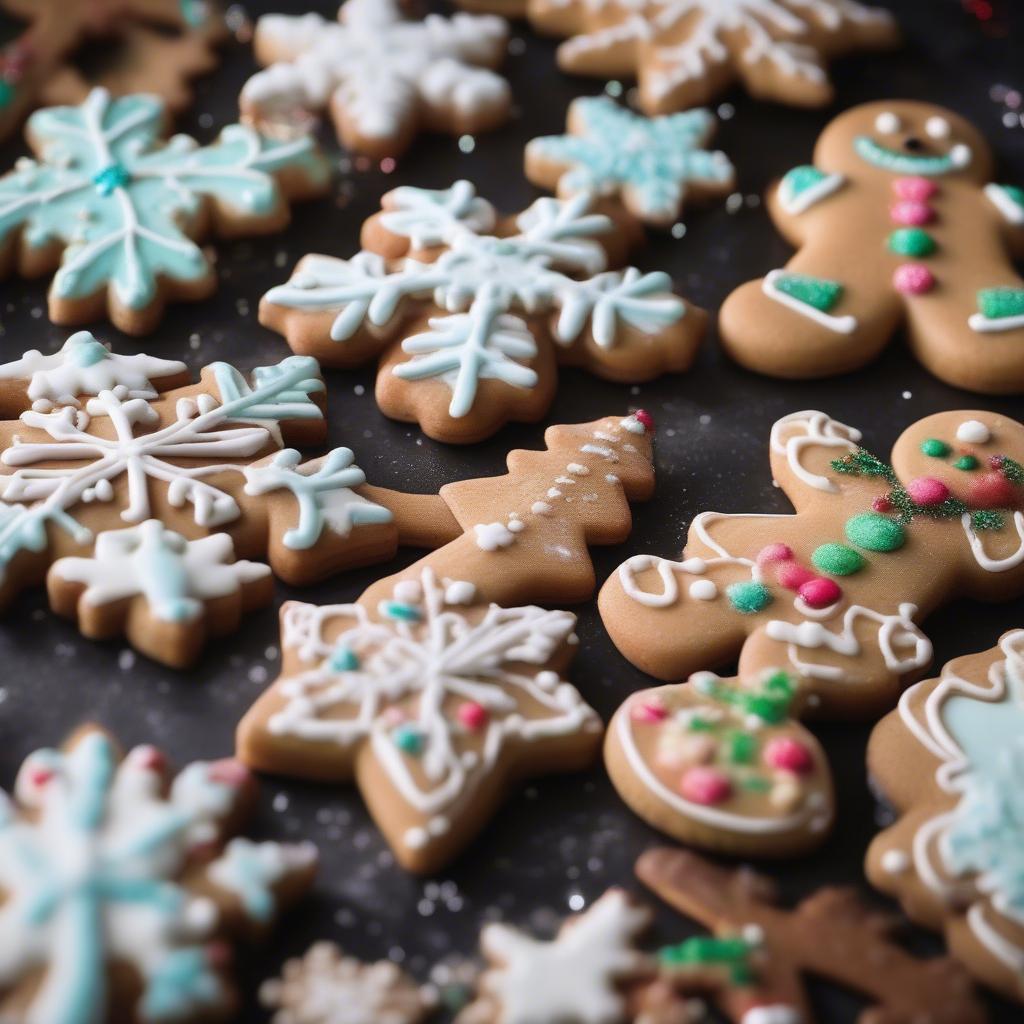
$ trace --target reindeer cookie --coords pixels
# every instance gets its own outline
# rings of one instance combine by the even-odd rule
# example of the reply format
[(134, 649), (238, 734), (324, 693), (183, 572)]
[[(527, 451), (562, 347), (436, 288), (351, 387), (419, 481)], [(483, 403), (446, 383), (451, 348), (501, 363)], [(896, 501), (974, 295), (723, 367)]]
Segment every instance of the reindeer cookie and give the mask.
[(599, 752), (601, 720), (563, 676), (576, 644), (574, 615), (521, 604), (532, 600), (554, 605), (587, 599), (596, 587), (588, 545), (622, 542), (630, 530), (629, 500), (649, 498), (654, 484), (647, 416), (641, 413), (546, 431), (547, 451), (513, 451), (506, 476), (450, 483), (430, 497), (372, 490), (372, 496), (390, 505), (402, 538), (406, 523), (423, 544), (444, 544), (408, 568), (369, 587), (354, 604), (321, 607), (291, 602), (282, 609), (282, 674), (240, 722), (237, 756), (250, 767), (267, 772), (334, 782), (355, 781), (401, 865), (416, 872), (436, 872), (463, 848), (495, 810), (507, 789), (525, 776), (584, 768)]
[(785, 237), (800, 249), (786, 266), (740, 288), (727, 299), (721, 313), (721, 337), (726, 350), (742, 365), (769, 375), (787, 378), (811, 378), (846, 372), (872, 361), (902, 325), (916, 357), (935, 375), (953, 385), (985, 393), (1013, 393), (1024, 389), (1024, 283), (1013, 268), (1012, 256), (1024, 254), (1024, 190), (991, 183), (993, 161), (989, 145), (973, 126), (948, 110), (917, 102), (887, 101), (859, 106), (840, 115), (827, 127), (815, 150), (815, 163), (789, 172), (771, 195), (771, 214)]
[(395, 419), (418, 423), (427, 435), (447, 442), (472, 443), (488, 437), (509, 420), (533, 422), (543, 417), (554, 398), (558, 364), (581, 366), (606, 379), (633, 383), (690, 367), (703, 334), (707, 315), (672, 293), (672, 282), (666, 273), (608, 269), (620, 265), (637, 224), (621, 224), (592, 208), (594, 197), (588, 191), (565, 201), (543, 198), (515, 218), (503, 218), (463, 180), (442, 191), (401, 186), (383, 197), (382, 210), (363, 226), (363, 250), (348, 260), (312, 254), (300, 260), (290, 281), (269, 291), (260, 304), (260, 322), (284, 335), (294, 352), (313, 355), (326, 366), (351, 367), (381, 355), (375, 395), (382, 411)]
[(996, 648), (949, 662), (940, 678), (919, 683), (905, 693), (897, 710), (881, 721), (873, 733), (867, 754), (870, 772), (901, 817), (875, 839), (867, 853), (866, 871), (873, 885), (898, 898), (910, 916), (924, 925), (944, 932), (951, 950), (977, 979), (1020, 1002), (1024, 1002), (1024, 824), (1019, 793), (1024, 753), (1024, 629), (1004, 635)]
[(1024, 589), (1024, 426), (1006, 417), (978, 411), (945, 412), (922, 419), (905, 430), (894, 446), (891, 465), (859, 447), (861, 433), (818, 412), (806, 411), (784, 417), (773, 426), (769, 445), (772, 475), (796, 507), (796, 515), (700, 513), (693, 521), (681, 561), (640, 554), (627, 560), (602, 588), (599, 603), (604, 622), (620, 651), (641, 669), (668, 681), (739, 658), (739, 677), (754, 680), (767, 669), (783, 668), (797, 683), (796, 710), (827, 717), (872, 717), (892, 707), (905, 683), (921, 673), (931, 658), (931, 644), (916, 624), (928, 613), (957, 596), (1006, 600)]

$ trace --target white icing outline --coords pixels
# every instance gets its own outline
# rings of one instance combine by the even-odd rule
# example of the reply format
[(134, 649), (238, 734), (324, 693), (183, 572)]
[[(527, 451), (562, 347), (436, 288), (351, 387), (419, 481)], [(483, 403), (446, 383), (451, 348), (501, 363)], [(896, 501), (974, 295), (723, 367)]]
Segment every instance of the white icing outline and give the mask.
[[(784, 455), (793, 474), (803, 482), (814, 489), (828, 493), (838, 493), (840, 489), (838, 485), (824, 476), (809, 472), (801, 463), (800, 456), (804, 448), (813, 446), (846, 448), (850, 452), (856, 451), (862, 438), (860, 430), (830, 418), (826, 413), (815, 410), (805, 410), (784, 416), (772, 425), (769, 441), (771, 451), (780, 455)], [(783, 433), (788, 426), (803, 426), (806, 432), (782, 439)]]
[(837, 317), (821, 311), (781, 291), (776, 287), (775, 282), (779, 277), (791, 272), (782, 269), (777, 269), (768, 273), (762, 283), (762, 290), (765, 295), (795, 312), (825, 327), (832, 332), (840, 334), (851, 334), (858, 328), (858, 319), (852, 315)]

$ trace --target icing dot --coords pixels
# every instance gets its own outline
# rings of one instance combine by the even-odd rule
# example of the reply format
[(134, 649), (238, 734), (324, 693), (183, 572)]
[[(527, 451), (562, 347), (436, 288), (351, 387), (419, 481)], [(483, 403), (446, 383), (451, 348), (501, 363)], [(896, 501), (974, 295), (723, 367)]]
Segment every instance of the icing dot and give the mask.
[(542, 501), (535, 501), (531, 507), (531, 512), (535, 515), (547, 515), (552, 511), (552, 507), (549, 503)]
[(647, 410), (639, 409), (633, 414), (633, 418), (639, 422), (644, 427), (645, 431), (653, 431), (654, 427), (654, 421), (652, 416)]
[(911, 176), (898, 178), (892, 182), (892, 189), (895, 196), (900, 199), (909, 200), (922, 203), (932, 198), (938, 192), (938, 187), (935, 182), (927, 178), (919, 176)]
[(338, 672), (353, 671), (359, 668), (360, 661), (357, 655), (350, 648), (343, 646), (339, 646), (330, 657), (330, 668), (334, 671)]
[(650, 724), (661, 722), (667, 717), (667, 711), (658, 697), (650, 697), (649, 698), (635, 701), (631, 707), (630, 716), (633, 721)]
[(991, 438), (991, 434), (987, 426), (979, 420), (968, 420), (961, 423), (957, 429), (956, 436), (958, 440), (965, 443), (982, 444), (987, 443)]
[(484, 727), (489, 717), (487, 709), (476, 701), (465, 701), (457, 708), (457, 716), (460, 723), (469, 730), (476, 731)]
[(569, 463), (566, 468), (568, 472), (574, 475), (583, 476), (589, 475), (590, 471), (588, 467), (582, 464), (576, 463)]
[(799, 596), (810, 607), (816, 609), (826, 608), (837, 602), (842, 597), (842, 590), (833, 580), (825, 578), (817, 578), (804, 583), (799, 589)]
[(848, 576), (860, 571), (864, 566), (865, 560), (857, 551), (845, 545), (837, 543), (828, 543), (820, 546), (815, 550), (811, 557), (812, 564), (821, 571), (836, 576)]
[(890, 208), (890, 216), (893, 222), (905, 226), (922, 226), (931, 222), (934, 216), (934, 211), (927, 203), (910, 200), (901, 200), (894, 203)]
[(413, 756), (417, 756), (422, 753), (424, 744), (423, 737), (415, 728), (406, 725), (402, 725), (394, 729), (392, 733), (392, 739), (396, 746), (405, 753)]
[(709, 601), (715, 599), (718, 595), (718, 587), (712, 580), (697, 580), (692, 583), (689, 588), (689, 594), (693, 599), (703, 601)]
[(852, 517), (845, 523), (845, 532), (848, 539), (857, 546), (867, 550), (883, 552), (891, 552), (901, 548), (906, 539), (903, 527), (895, 521), (877, 513), (863, 513)]
[(684, 798), (698, 804), (705, 805), (718, 804), (728, 799), (732, 792), (731, 782), (725, 774), (715, 768), (699, 766), (690, 769), (684, 773), (680, 783), (680, 791)]
[(907, 486), (907, 492), (917, 505), (930, 506), (940, 504), (950, 496), (949, 488), (941, 481), (932, 477), (920, 477), (911, 481)]
[(950, 453), (951, 449), (948, 444), (939, 439), (931, 438), (922, 442), (920, 446), (921, 452), (927, 456), (935, 458), (946, 458)]
[(476, 593), (476, 589), (475, 585), (466, 581), (456, 581), (448, 582), (445, 592), (445, 602), (450, 605), (465, 605), (470, 603), (474, 600)]
[(979, 467), (979, 461), (974, 455), (964, 455), (957, 459), (953, 464), (954, 468), (965, 471), (971, 471)]
[(782, 564), (779, 568), (777, 576), (780, 584), (787, 589), (797, 591), (804, 585), (814, 579), (814, 574), (808, 569), (793, 562)]
[(393, 590), (393, 595), (396, 600), (403, 603), (416, 603), (422, 598), (422, 589), (420, 583), (415, 580), (402, 580), (397, 583)]
[(756, 557), (757, 564), (763, 566), (778, 562), (783, 562), (791, 560), (794, 556), (792, 549), (787, 545), (783, 543), (774, 543), (763, 547)]
[(1011, 506), (1016, 503), (1017, 496), (1013, 485), (999, 470), (987, 472), (983, 475), (972, 480), (968, 492), (968, 502), (973, 508), (982, 509), (1004, 508)]
[(883, 513), (891, 510), (892, 502), (888, 496), (878, 496), (872, 500), (872, 508), (877, 512)]
[(893, 111), (884, 111), (876, 117), (874, 124), (877, 131), (884, 134), (894, 134), (900, 131), (902, 126), (901, 119)]
[(772, 600), (771, 593), (764, 584), (754, 581), (732, 583), (727, 589), (727, 594), (734, 609), (743, 614), (752, 614), (763, 610)]
[(931, 271), (923, 264), (915, 263), (906, 263), (897, 267), (893, 275), (893, 285), (899, 293), (910, 295), (921, 295), (930, 292), (935, 284), (935, 278)]
[(884, 852), (880, 861), (883, 871), (889, 874), (899, 874), (904, 872), (910, 867), (910, 859), (906, 853), (897, 849), (891, 849)]
[(948, 139), (951, 133), (951, 126), (946, 118), (939, 116), (932, 116), (926, 121), (925, 128), (926, 133), (932, 138), (937, 139)]
[(936, 249), (935, 239), (927, 232), (920, 228), (911, 227), (909, 228), (899, 228), (891, 233), (887, 242), (889, 250), (895, 254), (919, 258), (931, 255)]
[(103, 168), (94, 174), (92, 180), (99, 195), (105, 197), (109, 196), (118, 188), (122, 187), (128, 183), (130, 179), (129, 173), (123, 165), (115, 162)]
[(814, 768), (814, 760), (807, 746), (799, 740), (789, 737), (777, 737), (767, 744), (764, 751), (764, 760), (767, 765), (779, 770), (801, 775), (806, 774)]

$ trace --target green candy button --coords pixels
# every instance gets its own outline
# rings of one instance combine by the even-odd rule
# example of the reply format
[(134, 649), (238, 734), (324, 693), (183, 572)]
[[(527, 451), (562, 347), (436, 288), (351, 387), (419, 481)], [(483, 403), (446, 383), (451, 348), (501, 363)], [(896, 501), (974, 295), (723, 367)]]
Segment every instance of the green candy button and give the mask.
[(920, 228), (911, 227), (895, 230), (888, 236), (888, 249), (895, 254), (920, 258), (931, 255), (937, 248), (935, 240), (928, 232)]
[(823, 573), (836, 576), (846, 576), (851, 575), (861, 570), (865, 563), (863, 556), (853, 549), (845, 545), (837, 543), (828, 543), (820, 546), (814, 551), (811, 557), (812, 564)]
[(950, 453), (951, 449), (949, 445), (941, 440), (932, 438), (923, 441), (920, 447), (921, 452), (927, 456), (935, 458), (946, 458)]
[(964, 455), (957, 459), (953, 464), (955, 468), (965, 471), (971, 471), (977, 469), (979, 464), (978, 460), (975, 456), (969, 455)]
[(867, 550), (882, 552), (891, 552), (900, 548), (905, 542), (905, 532), (902, 526), (893, 520), (874, 512), (869, 512), (850, 517), (845, 526), (845, 532), (848, 539), (857, 546)]

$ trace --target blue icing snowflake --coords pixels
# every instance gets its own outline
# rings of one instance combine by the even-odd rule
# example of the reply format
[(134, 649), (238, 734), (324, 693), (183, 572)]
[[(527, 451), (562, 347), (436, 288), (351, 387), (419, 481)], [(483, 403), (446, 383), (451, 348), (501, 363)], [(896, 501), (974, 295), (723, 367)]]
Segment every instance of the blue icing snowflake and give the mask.
[[(0, 244), (9, 244), (19, 232), (26, 262), (42, 266), (52, 246), (64, 249), (50, 292), (51, 317), (62, 302), (90, 302), (109, 288), (108, 305), (112, 321), (124, 330), (137, 333), (154, 325), (161, 280), (194, 295), (212, 285), (211, 264), (190, 236), (205, 224), (208, 205), (216, 208), (214, 220), (239, 219), (247, 226), (276, 225), (289, 192), (312, 192), (327, 183), (328, 166), (309, 138), (281, 141), (268, 139), (242, 124), (228, 125), (214, 144), (202, 146), (183, 134), (161, 143), (159, 135), (165, 107), (159, 98), (142, 94), (112, 99), (105, 89), (97, 89), (78, 107), (53, 107), (36, 112), (28, 121), (27, 134), (38, 159), (23, 159), (0, 182)], [(286, 174), (293, 188), (283, 187), (280, 178)]]
[(689, 191), (723, 194), (733, 187), (734, 167), (722, 152), (705, 150), (716, 121), (708, 110), (694, 110), (668, 116), (649, 118), (634, 114), (607, 97), (581, 98), (573, 102), (569, 115), (570, 134), (536, 138), (527, 145), (527, 165), (537, 159), (563, 166), (556, 186), (563, 197), (590, 190), (606, 195), (619, 195), (628, 209), (642, 220), (657, 224), (669, 224), (678, 218)]

